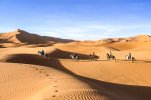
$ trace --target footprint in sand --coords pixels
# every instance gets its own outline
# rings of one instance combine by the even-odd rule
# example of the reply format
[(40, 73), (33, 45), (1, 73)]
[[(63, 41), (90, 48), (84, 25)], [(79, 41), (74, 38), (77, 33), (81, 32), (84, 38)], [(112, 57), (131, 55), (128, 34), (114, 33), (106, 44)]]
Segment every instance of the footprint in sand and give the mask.
[(56, 95), (52, 95), (52, 97), (56, 97)]
[(49, 76), (49, 74), (48, 74), (45, 76)]
[(35, 70), (39, 70), (37, 67)]
[(40, 71), (38, 72), (42, 73), (42, 71)]
[(55, 92), (58, 92), (58, 90), (55, 90)]

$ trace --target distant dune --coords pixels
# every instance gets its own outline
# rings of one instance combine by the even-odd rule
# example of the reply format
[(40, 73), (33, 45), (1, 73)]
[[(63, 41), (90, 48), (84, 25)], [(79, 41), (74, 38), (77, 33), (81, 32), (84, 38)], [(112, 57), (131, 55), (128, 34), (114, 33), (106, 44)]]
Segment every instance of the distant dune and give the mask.
[(133, 37), (125, 38), (111, 38), (103, 39), (104, 42), (151, 42), (151, 36), (144, 34), (136, 36)]
[(0, 43), (12, 43), (23, 44), (21, 43), (30, 44), (39, 44), (54, 43), (64, 43), (73, 42), (73, 40), (63, 39), (51, 37), (43, 36), (41, 36), (34, 34), (29, 33), (23, 30), (17, 29), (19, 30), (17, 30), (13, 32), (11, 32), (0, 34)]
[[(64, 39), (52, 37), (45, 36), (41, 36), (34, 34), (32, 34), (23, 30), (17, 29), (17, 30), (12, 32), (2, 33), (0, 35), (0, 43), (8, 43), (8, 44), (10, 43), (19, 44), (17, 45), (22, 44), (29, 44), (27, 45), (33, 44), (44, 45), (48, 44), (63, 43), (68, 43), (78, 41), (76, 40)], [(131, 42), (151, 42), (151, 36), (143, 34), (144, 35), (133, 36), (135, 37), (123, 38), (109, 38), (97, 41), (79, 41), (81, 45), (83, 42), (84, 46), (85, 44), (89, 44), (94, 45), (94, 44), (98, 45), (98, 43), (101, 44), (105, 44), (105, 45), (113, 43), (124, 44), (124, 45), (126, 44), (130, 45), (128, 44), (136, 44)], [(140, 44), (141, 46), (141, 43)]]

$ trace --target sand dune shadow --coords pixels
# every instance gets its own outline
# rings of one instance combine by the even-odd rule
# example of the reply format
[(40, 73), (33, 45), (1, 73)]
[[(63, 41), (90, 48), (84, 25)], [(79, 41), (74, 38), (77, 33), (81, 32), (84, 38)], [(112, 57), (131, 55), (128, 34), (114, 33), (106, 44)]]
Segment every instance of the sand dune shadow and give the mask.
[(97, 91), (109, 98), (109, 100), (151, 100), (151, 87), (143, 86), (134, 86), (118, 84), (115, 84), (107, 82), (96, 80), (89, 78), (77, 75), (71, 71), (65, 68), (59, 61), (60, 60), (54, 59), (46, 59), (42, 58), (37, 55), (27, 54), (20, 54), (16, 55), (11, 55), (7, 60), (6, 58), (6, 62), (17, 63), (32, 64), (36, 65), (40, 65), (53, 68), (66, 73), (74, 77), (83, 82), (84, 82)]

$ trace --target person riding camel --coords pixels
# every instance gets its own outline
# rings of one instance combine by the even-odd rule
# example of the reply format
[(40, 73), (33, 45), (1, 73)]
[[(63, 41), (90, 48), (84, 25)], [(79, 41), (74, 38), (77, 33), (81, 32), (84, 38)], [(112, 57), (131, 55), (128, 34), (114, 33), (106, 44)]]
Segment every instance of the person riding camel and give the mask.
[(74, 53), (73, 55), (75, 59), (77, 55), (77, 54), (78, 53)]
[(43, 49), (42, 48), (41, 54), (44, 55), (45, 53)]
[(109, 54), (112, 58), (113, 55), (111, 51), (110, 50), (110, 54)]
[(94, 51), (92, 56), (96, 56), (95, 55)]
[(130, 52), (128, 55), (129, 59), (133, 58), (132, 57), (132, 54)]

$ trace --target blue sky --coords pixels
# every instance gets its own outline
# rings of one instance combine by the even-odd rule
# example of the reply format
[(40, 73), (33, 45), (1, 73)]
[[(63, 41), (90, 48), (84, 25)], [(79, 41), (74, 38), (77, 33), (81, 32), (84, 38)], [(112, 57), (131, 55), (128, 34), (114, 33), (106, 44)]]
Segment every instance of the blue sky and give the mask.
[(25, 30), (29, 32), (34, 33), (41, 35), (58, 37), (63, 38), (75, 39), (82, 40), (95, 40), (110, 37), (123, 37), (132, 36), (140, 34), (151, 34), (151, 0), (0, 0), (0, 32), (4, 32), (11, 31), (15, 30), (19, 28)]

